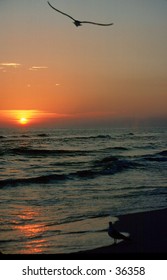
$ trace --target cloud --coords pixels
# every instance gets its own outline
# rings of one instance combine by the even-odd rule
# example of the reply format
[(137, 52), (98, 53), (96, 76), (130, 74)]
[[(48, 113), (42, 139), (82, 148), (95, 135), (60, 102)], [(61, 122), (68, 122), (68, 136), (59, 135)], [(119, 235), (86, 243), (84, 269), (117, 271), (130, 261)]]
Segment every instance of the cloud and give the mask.
[(31, 71), (35, 71), (43, 69), (47, 69), (49, 67), (45, 66), (33, 66), (28, 69)]
[[(9, 68), (20, 68), (18, 67), (22, 66), (22, 64), (13, 62), (1, 62), (0, 65), (0, 70), (4, 70), (6, 73), (6, 69)], [(45, 69), (49, 69), (48, 68), (47, 66), (32, 66), (27, 70), (34, 71)]]
[(12, 67), (17, 68), (21, 66), (21, 64), (20, 63), (8, 62), (2, 62), (1, 64), (0, 62), (0, 66), (5, 67)]

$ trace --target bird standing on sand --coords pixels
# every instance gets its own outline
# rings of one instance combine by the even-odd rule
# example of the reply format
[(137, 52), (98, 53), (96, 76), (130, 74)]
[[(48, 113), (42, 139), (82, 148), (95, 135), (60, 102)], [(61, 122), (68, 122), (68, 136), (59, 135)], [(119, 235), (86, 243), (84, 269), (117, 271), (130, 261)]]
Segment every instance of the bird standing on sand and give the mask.
[(114, 244), (118, 243), (117, 242), (117, 239), (129, 241), (131, 240), (130, 238), (125, 236), (125, 235), (122, 234), (114, 228), (112, 222), (109, 222), (109, 224), (108, 235), (114, 239)]
[(48, 2), (49, 6), (53, 9), (62, 14), (68, 17), (74, 21), (73, 23), (77, 26), (75, 27), (82, 26), (82, 23), (95, 24), (93, 25), (108, 26), (113, 25), (113, 23), (105, 23), (107, 24), (93, 22), (89, 21), (80, 21), (75, 19), (71, 16), (57, 9), (50, 4), (48, 0)]

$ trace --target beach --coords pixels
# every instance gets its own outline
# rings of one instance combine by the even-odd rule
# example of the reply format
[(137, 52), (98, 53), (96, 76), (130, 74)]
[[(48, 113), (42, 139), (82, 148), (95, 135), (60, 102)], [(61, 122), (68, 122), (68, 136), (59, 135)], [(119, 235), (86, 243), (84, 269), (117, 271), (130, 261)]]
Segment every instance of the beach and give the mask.
[[(149, 256), (150, 259), (153, 256), (158, 256), (162, 257), (166, 256), (167, 250), (167, 225), (166, 221), (167, 213), (166, 207), (165, 209), (136, 213), (118, 216), (118, 221), (114, 222), (114, 227), (118, 230), (126, 235), (129, 235), (131, 240), (129, 241), (120, 241), (119, 240), (117, 244), (113, 244), (111, 239), (111, 246), (105, 246), (89, 250), (74, 252), (75, 253), (59, 254), (56, 253), (51, 255), (43, 254), (37, 254), (35, 258), (45, 259), (47, 255), (48, 258), (63, 259), (89, 259), (100, 258), (104, 259), (105, 257), (113, 259), (117, 259), (131, 257), (140, 257)], [(35, 255), (29, 254), (27, 255), (23, 255), (23, 258), (34, 258)], [(9, 256), (1, 253), (1, 258), (5, 258)], [(19, 255), (13, 255), (14, 258), (20, 258)], [(107, 229), (106, 232), (107, 235)]]
[(131, 241), (119, 241), (119, 243), (108, 246), (97, 248), (92, 250), (84, 251), (72, 254), (71, 255), (83, 254), (89, 255), (93, 254), (94, 255), (101, 255), (106, 254), (112, 256), (116, 254), (118, 255), (125, 254), (138, 254), (163, 253), (163, 254), (167, 253), (167, 225), (166, 221), (167, 213), (167, 209), (158, 210), (138, 213), (117, 216), (119, 220), (115, 222), (114, 227), (121, 232), (129, 233)]

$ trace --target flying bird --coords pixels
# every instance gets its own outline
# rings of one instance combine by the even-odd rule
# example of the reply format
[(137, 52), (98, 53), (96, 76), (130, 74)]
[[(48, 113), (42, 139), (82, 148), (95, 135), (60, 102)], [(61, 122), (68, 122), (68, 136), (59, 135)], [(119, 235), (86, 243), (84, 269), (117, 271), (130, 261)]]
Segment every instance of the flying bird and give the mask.
[(112, 222), (109, 222), (109, 224), (108, 235), (114, 239), (114, 244), (118, 243), (117, 242), (117, 240), (124, 240), (128, 241), (132, 240), (128, 237), (122, 234), (114, 228)]
[(75, 27), (82, 26), (83, 23), (94, 24), (94, 25), (107, 26), (113, 25), (113, 23), (99, 23), (88, 21), (80, 21), (75, 19), (71, 16), (57, 9), (50, 4), (48, 0), (48, 2), (49, 6), (56, 11), (68, 17), (73, 20), (73, 23), (77, 26)]

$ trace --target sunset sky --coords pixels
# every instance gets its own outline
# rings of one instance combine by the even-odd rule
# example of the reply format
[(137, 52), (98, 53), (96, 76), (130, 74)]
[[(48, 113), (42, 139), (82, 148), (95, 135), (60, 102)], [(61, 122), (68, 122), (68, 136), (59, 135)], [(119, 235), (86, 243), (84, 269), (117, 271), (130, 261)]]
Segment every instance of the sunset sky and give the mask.
[(100, 22), (114, 22), (113, 26), (103, 27), (87, 24), (77, 28), (70, 19), (51, 9), (45, 0), (0, 0), (0, 32), (1, 36), (0, 53), (0, 126), (31, 123), (41, 125), (45, 124), (74, 125), (90, 123), (102, 124), (122, 120), (131, 119), (136, 121), (142, 119), (167, 119), (167, 0), (49, 0), (52, 5), (80, 20), (88, 20)]

